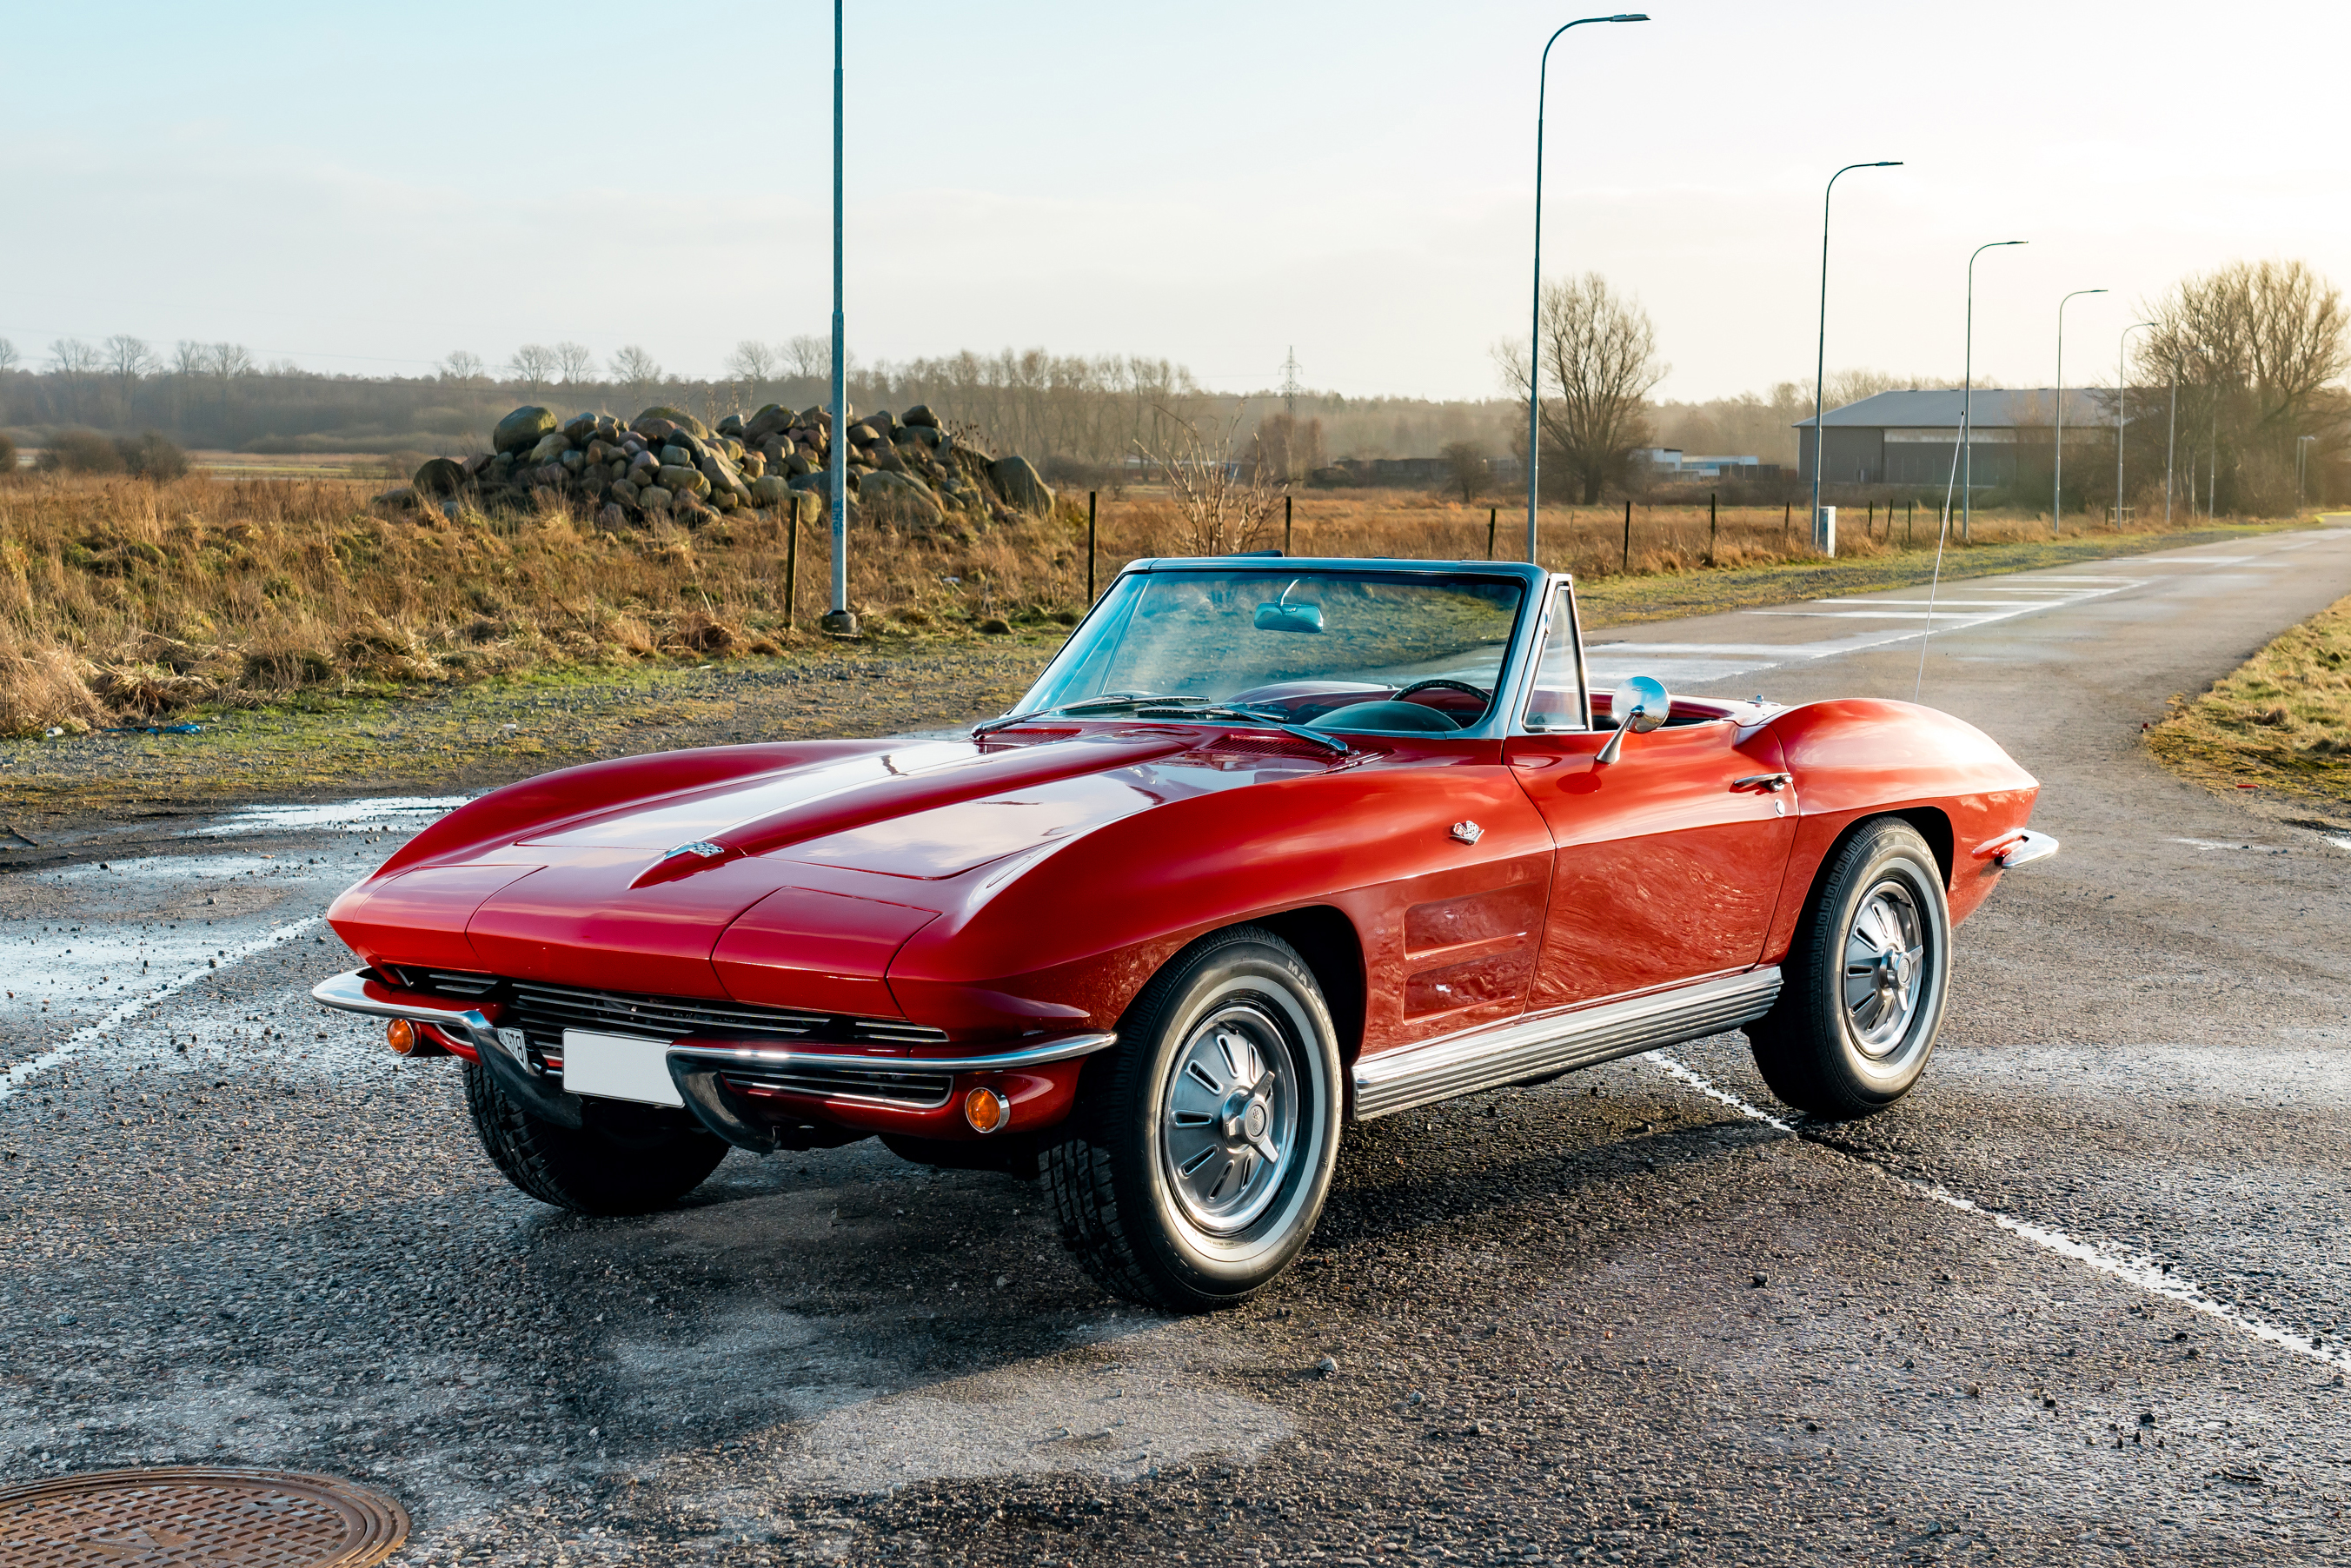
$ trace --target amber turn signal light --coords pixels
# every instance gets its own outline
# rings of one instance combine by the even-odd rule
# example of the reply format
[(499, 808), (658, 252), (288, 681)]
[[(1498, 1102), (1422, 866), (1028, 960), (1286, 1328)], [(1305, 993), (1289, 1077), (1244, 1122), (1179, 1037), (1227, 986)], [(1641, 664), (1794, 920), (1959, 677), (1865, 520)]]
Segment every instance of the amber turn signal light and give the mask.
[(971, 1090), (964, 1099), (964, 1113), (968, 1124), (976, 1131), (983, 1134), (992, 1134), (1008, 1125), (1010, 1119), (1010, 1106), (1006, 1097), (995, 1088), (982, 1087)]
[(413, 1053), (421, 1042), (421, 1037), (415, 1026), (407, 1019), (392, 1019), (387, 1028), (387, 1043), (392, 1051), (404, 1057)]

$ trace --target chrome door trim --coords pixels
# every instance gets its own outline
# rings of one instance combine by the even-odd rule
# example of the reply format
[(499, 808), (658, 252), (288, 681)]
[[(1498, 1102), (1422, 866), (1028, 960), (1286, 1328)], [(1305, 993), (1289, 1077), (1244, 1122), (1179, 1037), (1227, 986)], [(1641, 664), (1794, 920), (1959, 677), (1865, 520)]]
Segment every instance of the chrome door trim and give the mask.
[(1361, 1123), (1428, 1103), (1548, 1077), (1637, 1052), (1705, 1037), (1752, 1020), (1769, 1011), (1782, 987), (1780, 968), (1770, 965), (1744, 973), (1704, 980), (1639, 997), (1468, 1030), (1362, 1059), (1353, 1069), (1351, 1119)]

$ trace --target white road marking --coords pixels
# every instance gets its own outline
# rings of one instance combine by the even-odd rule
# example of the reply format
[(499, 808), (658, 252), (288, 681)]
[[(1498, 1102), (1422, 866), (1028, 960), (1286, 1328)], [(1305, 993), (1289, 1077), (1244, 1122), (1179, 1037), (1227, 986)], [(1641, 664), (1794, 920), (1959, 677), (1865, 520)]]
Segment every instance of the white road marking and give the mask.
[[(1938, 1184), (1915, 1180), (1879, 1165), (1876, 1168), (1925, 1196), (1955, 1210), (1990, 1219), (1995, 1226), (2050, 1251), (2229, 1324), (2253, 1338), (2342, 1372), (2351, 1375), (2351, 1351), (2334, 1349), (2211, 1297), (2194, 1282), (2173, 1274), (2168, 1266), (2148, 1256), (2127, 1256), (2074, 1239), (2062, 1231), (1991, 1211)], [(1741, 1116), (1794, 1136), (1793, 1125), (1718, 1087), (1680, 1062), (1656, 1051), (1642, 1056), (1673, 1081), (1729, 1108)]]
[(254, 954), (285, 943), (321, 923), (323, 916), (309, 916), (275, 929), (142, 994), (119, 1003), (95, 1023), (81, 1028), (52, 1049), (13, 1067), (0, 1080), (0, 1102), (15, 1095), (31, 1078), (66, 1060), (107, 1031), (129, 1020), (153, 1005)]

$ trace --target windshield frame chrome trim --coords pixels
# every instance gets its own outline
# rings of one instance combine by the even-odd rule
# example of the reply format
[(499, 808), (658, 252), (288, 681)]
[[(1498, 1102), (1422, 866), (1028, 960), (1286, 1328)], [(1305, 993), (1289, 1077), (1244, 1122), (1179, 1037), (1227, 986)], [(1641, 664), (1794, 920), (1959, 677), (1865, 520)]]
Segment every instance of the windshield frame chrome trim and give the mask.
[[(1540, 599), (1546, 602), (1554, 584), (1573, 579), (1527, 563), (1475, 559), (1217, 556), (1185, 558), (1146, 558), (1132, 560), (1112, 580), (1062, 644), (1065, 652), (1128, 577), (1195, 571), (1293, 570), (1299, 574), (1329, 573), (1430, 576), (1483, 576), (1517, 580), (1524, 592), (1497, 677), (1494, 699), (1477, 726), (1414, 738), (1441, 740), (1503, 740), (1514, 733), (1514, 717), (1530, 686), (1537, 624), (1548, 619)], [(1021, 703), (1045, 684), (1061, 656), (1058, 653), (1020, 697)], [(1357, 734), (1392, 739), (1401, 737), (1374, 731), (1333, 731), (1335, 737)], [(1585, 683), (1586, 724), (1589, 728), (1589, 679)], [(1577, 637), (1579, 661), (1583, 655), (1580, 629)], [(1019, 713), (1019, 704), (999, 718)], [(1040, 720), (1051, 716), (1050, 711), (1032, 716)], [(1234, 721), (1201, 720), (1219, 724)]]

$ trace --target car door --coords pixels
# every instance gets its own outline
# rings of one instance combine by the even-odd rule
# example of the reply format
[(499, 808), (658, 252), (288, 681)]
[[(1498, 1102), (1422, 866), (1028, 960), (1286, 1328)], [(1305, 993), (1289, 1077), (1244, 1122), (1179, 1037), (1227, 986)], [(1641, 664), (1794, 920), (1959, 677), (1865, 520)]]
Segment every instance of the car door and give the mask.
[(1797, 824), (1778, 741), (1761, 730), (1744, 737), (1733, 718), (1673, 721), (1648, 733), (1629, 735), (1613, 761), (1597, 759), (1614, 730), (1593, 728), (1569, 583), (1559, 583), (1531, 693), (1505, 747), (1506, 763), (1550, 828), (1555, 850), (1552, 890), (1529, 1011), (1591, 1002), (1752, 967), (1760, 959)]

